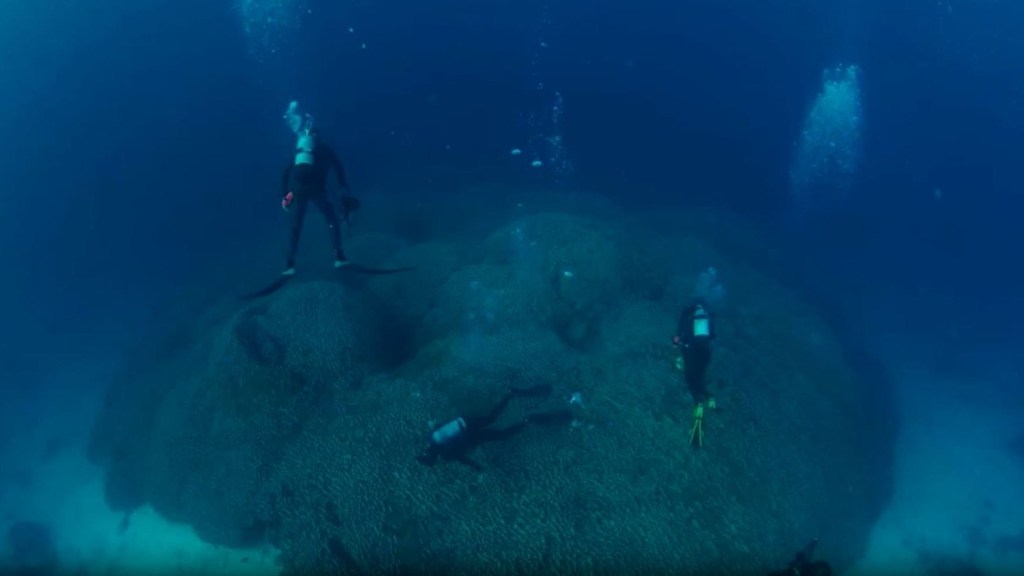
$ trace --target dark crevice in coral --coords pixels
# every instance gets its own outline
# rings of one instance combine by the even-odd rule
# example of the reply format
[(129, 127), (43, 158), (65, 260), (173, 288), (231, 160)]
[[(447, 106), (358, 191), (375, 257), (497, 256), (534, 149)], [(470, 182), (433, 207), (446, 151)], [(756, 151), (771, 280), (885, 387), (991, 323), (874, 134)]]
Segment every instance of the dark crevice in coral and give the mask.
[(282, 341), (261, 325), (261, 318), (267, 313), (266, 307), (255, 307), (246, 311), (235, 325), (234, 334), (243, 349), (253, 361), (262, 366), (270, 366), (282, 364), (285, 360), (286, 348)]

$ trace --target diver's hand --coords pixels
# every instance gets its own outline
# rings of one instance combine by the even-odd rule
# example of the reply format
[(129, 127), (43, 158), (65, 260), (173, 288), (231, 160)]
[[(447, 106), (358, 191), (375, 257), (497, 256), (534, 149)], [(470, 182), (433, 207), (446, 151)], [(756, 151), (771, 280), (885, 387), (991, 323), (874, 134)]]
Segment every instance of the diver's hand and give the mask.
[(282, 200), (281, 205), (283, 210), (288, 211), (290, 206), (294, 200), (294, 194), (289, 191)]
[(343, 195), (340, 200), (342, 210), (346, 213), (354, 212), (360, 209), (361, 205), (361, 201), (357, 198), (353, 196), (349, 195)]
[(352, 213), (358, 210), (361, 206), (359, 199), (349, 194), (343, 194), (340, 198), (340, 209), (342, 217), (342, 223), (351, 224), (350, 218)]
[(426, 466), (431, 466), (431, 467), (435, 464), (437, 457), (437, 453), (432, 450), (430, 446), (429, 446), (424, 449), (416, 456), (416, 460), (422, 464)]

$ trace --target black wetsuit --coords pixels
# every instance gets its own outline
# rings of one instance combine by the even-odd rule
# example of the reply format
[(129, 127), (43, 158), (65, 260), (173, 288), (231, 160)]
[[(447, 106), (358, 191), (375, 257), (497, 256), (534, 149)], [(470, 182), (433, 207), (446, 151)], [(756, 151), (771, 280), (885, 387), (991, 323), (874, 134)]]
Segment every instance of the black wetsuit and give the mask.
[(440, 458), (446, 461), (458, 461), (479, 471), (483, 471), (482, 467), (468, 457), (467, 453), (480, 444), (508, 439), (522, 432), (528, 424), (559, 425), (571, 423), (573, 419), (572, 411), (568, 409), (561, 409), (531, 414), (521, 421), (506, 428), (489, 428), (502, 414), (512, 399), (517, 396), (539, 396), (551, 393), (551, 386), (541, 385), (527, 389), (511, 389), (486, 415), (462, 417), (435, 427), (427, 447), (417, 458), (423, 464), (431, 466)]
[(287, 263), (288, 268), (293, 268), (308, 204), (312, 202), (324, 216), (330, 228), (333, 246), (338, 260), (345, 261), (341, 243), (339, 218), (327, 195), (327, 174), (333, 167), (337, 182), (343, 193), (347, 193), (349, 189), (342, 164), (332, 149), (318, 138), (313, 152), (314, 163), (296, 165), (292, 160), (285, 169), (282, 180), (282, 199), (290, 192), (295, 195), (289, 210), (293, 214)]
[[(715, 323), (713, 317), (700, 302), (696, 302), (683, 310), (678, 323), (676, 333), (684, 362), (684, 379), (695, 402), (700, 403), (709, 399), (704, 376), (711, 360), (711, 342), (715, 337)], [(699, 307), (703, 308), (708, 316), (709, 330), (708, 335), (699, 335), (694, 333), (694, 321)]]

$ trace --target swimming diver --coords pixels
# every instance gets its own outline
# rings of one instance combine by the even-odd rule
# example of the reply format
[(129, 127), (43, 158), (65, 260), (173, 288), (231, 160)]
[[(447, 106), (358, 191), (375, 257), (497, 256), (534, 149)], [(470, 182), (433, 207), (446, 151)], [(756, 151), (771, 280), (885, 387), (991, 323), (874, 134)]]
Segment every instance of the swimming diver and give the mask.
[(568, 408), (559, 409), (527, 415), (522, 421), (505, 428), (495, 429), (490, 427), (500, 416), (514, 397), (532, 397), (545, 396), (551, 393), (552, 389), (550, 385), (542, 384), (528, 388), (510, 388), (501, 400), (486, 415), (460, 417), (434, 428), (429, 438), (427, 447), (417, 456), (417, 460), (424, 465), (433, 466), (438, 458), (447, 461), (458, 461), (482, 473), (483, 468), (468, 457), (467, 453), (482, 443), (506, 440), (520, 433), (530, 424), (547, 426), (568, 425), (573, 421), (573, 412)]
[(347, 221), (350, 213), (359, 209), (360, 201), (351, 195), (342, 164), (333, 150), (321, 137), (318, 131), (310, 126), (297, 131), (296, 153), (285, 169), (282, 180), (282, 208), (292, 214), (289, 248), (284, 276), (294, 275), (295, 258), (308, 204), (312, 202), (323, 215), (330, 229), (335, 255), (334, 268), (340, 268), (349, 264), (342, 248), (339, 218), (327, 196), (327, 173), (333, 168), (337, 183), (342, 192), (340, 209), (343, 215), (343, 221)]
[(690, 436), (690, 442), (700, 447), (703, 441), (702, 420), (705, 406), (714, 410), (716, 401), (708, 393), (704, 377), (711, 360), (711, 341), (716, 337), (713, 318), (702, 300), (698, 299), (684, 309), (678, 321), (676, 333), (673, 339), (673, 346), (680, 349), (680, 355), (676, 360), (677, 368), (682, 369), (687, 387), (696, 405), (694, 411), (694, 423)]

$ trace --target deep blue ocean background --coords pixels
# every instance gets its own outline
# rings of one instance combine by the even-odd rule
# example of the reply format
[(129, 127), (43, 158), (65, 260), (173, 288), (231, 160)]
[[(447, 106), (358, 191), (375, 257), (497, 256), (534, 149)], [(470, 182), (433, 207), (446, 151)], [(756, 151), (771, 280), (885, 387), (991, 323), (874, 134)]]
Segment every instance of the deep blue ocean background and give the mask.
[[(298, 99), (313, 112), (346, 163), (352, 188), (370, 207), (375, 189), (408, 195), (409, 202), (430, 202), (451, 189), (480, 182), (530, 187), (554, 185), (610, 196), (626, 211), (666, 207), (705, 207), (737, 213), (760, 229), (787, 282), (821, 309), (849, 342), (899, 374), (907, 369), (926, 376), (894, 380), (904, 396), (985, 397), (1016, 415), (1024, 405), (1020, 327), (1024, 318), (1022, 258), (1024, 194), (1024, 4), (1011, 0), (854, 0), (551, 2), (547, 0), (342, 2), (311, 0), (300, 23), (267, 43), (245, 33), (242, 8), (231, 1), (87, 0), (75, 3), (41, 0), (0, 7), (0, 267), (5, 329), (0, 342), (0, 401), (9, 423), (49, 418), (55, 401), (102, 388), (104, 382), (67, 376), (77, 367), (112, 364), (134, 336), (161, 320), (162, 307), (177, 295), (218, 277), (251, 272), (256, 255), (285, 248), (278, 194), (280, 171), (293, 143), (280, 118), (288, 101)], [(852, 191), (839, 205), (797, 221), (788, 179), (795, 143), (826, 69), (843, 63), (859, 66), (863, 107), (863, 155)], [(562, 138), (573, 168), (564, 176), (534, 169), (508, 153), (537, 135), (527, 118), (549, 112), (556, 91), (563, 97)]]
[[(864, 70), (865, 150), (859, 189), (828, 234), (787, 244), (787, 261), (849, 316), (896, 313), (904, 320), (890, 328), (921, 337), (958, 329), (963, 338), (940, 342), (948, 351), (1010, 346), (1021, 311), (1014, 207), (1020, 183), (1013, 166), (1021, 151), (1021, 37), (1015, 32), (1024, 10), (1012, 2), (893, 2), (672, 3), (551, 5), (535, 2), (391, 4), (386, 11), (374, 2), (321, 7), (275, 55), (252, 58), (237, 8), (226, 2), (120, 4), (97, 1), (70, 7), (50, 1), (4, 9), (3, 174), (10, 196), (3, 212), (5, 300), (13, 303), (5, 369), (29, 370), (17, 359), (74, 348), (103, 326), (143, 323), (154, 303), (226, 260), (245, 260), (247, 240), (275, 221), (279, 158), (291, 143), (281, 134), (280, 113), (289, 99), (302, 99), (337, 140), (357, 190), (392, 181), (420, 186), (436, 173), (527, 181), (532, 176), (508, 161), (507, 151), (524, 140), (521, 116), (545, 105), (536, 82), (556, 87), (565, 98), (564, 139), (575, 163), (574, 186), (620, 198), (626, 206), (689, 204), (725, 206), (770, 227), (782, 226), (789, 208), (787, 178), (792, 144), (826, 67), (853, 60)], [(540, 41), (550, 44), (536, 59)]]

